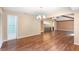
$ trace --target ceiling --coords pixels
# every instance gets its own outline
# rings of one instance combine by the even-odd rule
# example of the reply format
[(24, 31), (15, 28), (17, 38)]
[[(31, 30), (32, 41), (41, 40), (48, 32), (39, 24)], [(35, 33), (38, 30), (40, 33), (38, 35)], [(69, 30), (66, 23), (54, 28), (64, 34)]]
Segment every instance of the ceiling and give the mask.
[[(34, 15), (43, 14), (47, 15), (48, 16), (54, 14), (63, 13), (67, 13), (71, 12), (71, 9), (68, 7), (5, 7), (4, 9), (9, 11), (13, 11), (26, 13)], [(68, 12), (65, 12), (66, 11)]]
[(72, 14), (67, 14), (59, 16), (56, 17), (56, 21), (60, 21), (67, 20), (74, 20), (74, 13), (70, 13)]
[(60, 19), (67, 18), (70, 19), (67, 17), (63, 17), (60, 15), (65, 15), (70, 17), (74, 17), (71, 15), (69, 15), (73, 13), (72, 9), (74, 8), (71, 9), (70, 7), (5, 7), (4, 9), (7, 11), (11, 11), (23, 13), (26, 14), (24, 13), (29, 14), (30, 14), (34, 16), (43, 15), (47, 16), (48, 18), (53, 17), (61, 16), (58, 18)]

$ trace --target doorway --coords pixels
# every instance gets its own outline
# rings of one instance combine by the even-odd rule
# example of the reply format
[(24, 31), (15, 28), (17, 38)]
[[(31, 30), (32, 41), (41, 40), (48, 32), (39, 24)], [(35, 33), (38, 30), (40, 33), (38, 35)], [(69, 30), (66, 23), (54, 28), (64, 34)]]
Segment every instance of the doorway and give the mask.
[(17, 38), (17, 27), (18, 21), (17, 23), (18, 19), (17, 16), (9, 15), (7, 17), (7, 38), (8, 40), (12, 40)]
[(43, 22), (44, 28), (44, 32), (50, 32), (54, 31), (54, 21), (50, 20), (44, 20)]

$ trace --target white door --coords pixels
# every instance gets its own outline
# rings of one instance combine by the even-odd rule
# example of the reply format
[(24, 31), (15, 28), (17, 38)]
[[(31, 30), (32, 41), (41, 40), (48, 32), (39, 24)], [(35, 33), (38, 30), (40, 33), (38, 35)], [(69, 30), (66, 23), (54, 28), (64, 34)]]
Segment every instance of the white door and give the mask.
[(17, 20), (17, 16), (9, 15), (7, 17), (7, 36), (8, 40), (11, 40), (16, 39), (17, 33), (17, 24), (18, 24)]

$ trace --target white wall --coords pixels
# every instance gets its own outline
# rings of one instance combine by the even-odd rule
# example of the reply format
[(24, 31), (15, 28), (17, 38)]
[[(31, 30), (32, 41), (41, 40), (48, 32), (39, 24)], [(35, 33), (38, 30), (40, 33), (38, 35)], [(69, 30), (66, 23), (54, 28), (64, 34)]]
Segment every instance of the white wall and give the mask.
[(54, 21), (54, 30), (57, 30), (57, 21)]
[(51, 12), (48, 17), (52, 17), (53, 16), (54, 17), (62, 15), (65, 15), (73, 13), (73, 12), (69, 7), (67, 8), (63, 7), (63, 8), (56, 9), (56, 10)]
[(6, 41), (7, 39), (7, 19), (6, 12), (3, 10), (2, 22), (2, 30), (3, 28), (2, 33), (3, 41)]
[(0, 49), (1, 47), (3, 42), (2, 37), (2, 9), (0, 7)]
[(75, 12), (74, 19), (74, 35), (75, 33), (74, 40), (74, 44), (79, 45), (79, 11), (75, 11), (74, 14)]
[(19, 16), (18, 25), (18, 38), (21, 38), (31, 36), (40, 34), (40, 22), (35, 19), (34, 16), (30, 15), (21, 15)]
[(57, 30), (67, 31), (71, 31), (74, 32), (74, 21), (72, 20), (68, 20), (64, 21), (57, 21)]
[(18, 27), (17, 30), (18, 28), (17, 32), (18, 30), (17, 35), (17, 39), (26, 37), (40, 34), (41, 33), (40, 30), (41, 25), (40, 27), (40, 21), (36, 20), (34, 16), (27, 14), (19, 13), (11, 11), (5, 11), (4, 14), (4, 24), (3, 22), (4, 27), (3, 25), (4, 30), (2, 31), (4, 31), (3, 35), (4, 41), (7, 41), (7, 25), (6, 27), (7, 23), (7, 15), (11, 15), (18, 16)]

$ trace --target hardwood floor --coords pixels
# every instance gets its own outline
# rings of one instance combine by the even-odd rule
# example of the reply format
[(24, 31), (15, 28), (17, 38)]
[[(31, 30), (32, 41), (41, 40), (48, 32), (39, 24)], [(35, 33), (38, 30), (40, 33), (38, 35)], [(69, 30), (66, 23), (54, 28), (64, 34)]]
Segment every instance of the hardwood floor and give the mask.
[(69, 36), (67, 32), (59, 31), (54, 31), (56, 32), (51, 32), (43, 33), (40, 35), (29, 37), (21, 39), (13, 40), (5, 42), (3, 44), (2, 48), (0, 50), (3, 51), (78, 51), (79, 50), (79, 46), (73, 44), (74, 38), (73, 36)]

